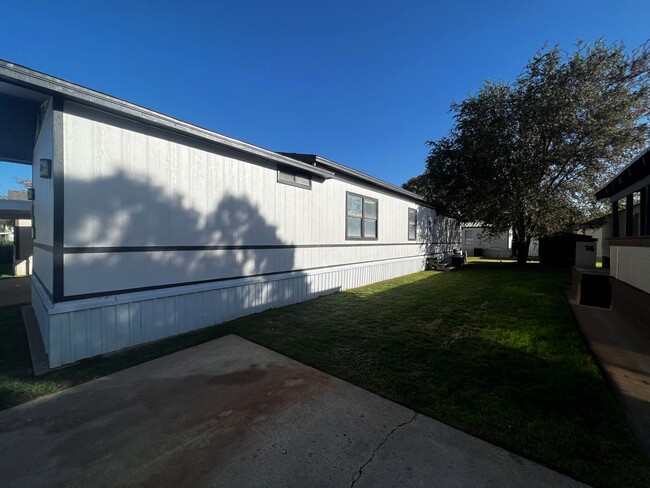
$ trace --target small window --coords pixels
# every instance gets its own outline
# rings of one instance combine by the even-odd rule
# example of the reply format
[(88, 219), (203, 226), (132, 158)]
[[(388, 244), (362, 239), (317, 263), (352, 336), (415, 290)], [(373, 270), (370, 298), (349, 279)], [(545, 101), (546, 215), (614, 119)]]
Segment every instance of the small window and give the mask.
[(297, 186), (302, 188), (311, 189), (311, 177), (307, 175), (300, 174), (291, 172), (285, 169), (278, 170), (278, 177), (277, 182)]
[(408, 240), (416, 240), (417, 234), (417, 210), (409, 208), (408, 211)]
[(473, 230), (469, 229), (468, 229), (464, 231), (464, 243), (467, 245), (473, 244)]
[(347, 192), (346, 211), (346, 239), (377, 239), (378, 231), (378, 200), (366, 197)]

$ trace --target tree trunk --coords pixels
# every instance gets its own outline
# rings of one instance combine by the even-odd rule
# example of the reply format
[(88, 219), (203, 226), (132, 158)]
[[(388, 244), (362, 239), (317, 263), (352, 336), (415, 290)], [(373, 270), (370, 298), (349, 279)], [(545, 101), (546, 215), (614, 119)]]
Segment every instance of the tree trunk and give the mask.
[(516, 259), (518, 255), (519, 239), (517, 231), (513, 231), (512, 249), (512, 253), (511, 258)]
[(524, 238), (519, 238), (517, 244), (517, 264), (522, 266), (526, 264), (528, 256), (530, 243), (531, 241), (531, 236)]

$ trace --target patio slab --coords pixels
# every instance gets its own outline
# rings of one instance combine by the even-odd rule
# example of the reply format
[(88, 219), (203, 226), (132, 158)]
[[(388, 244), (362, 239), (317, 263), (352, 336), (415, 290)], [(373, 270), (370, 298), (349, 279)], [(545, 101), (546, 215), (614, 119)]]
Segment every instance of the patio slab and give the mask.
[(236, 336), (230, 335), (7, 410), (0, 413), (0, 472), (6, 486), (164, 486), (311, 487), (482, 486), (560, 487), (580, 485), (574, 480), (357, 387)]

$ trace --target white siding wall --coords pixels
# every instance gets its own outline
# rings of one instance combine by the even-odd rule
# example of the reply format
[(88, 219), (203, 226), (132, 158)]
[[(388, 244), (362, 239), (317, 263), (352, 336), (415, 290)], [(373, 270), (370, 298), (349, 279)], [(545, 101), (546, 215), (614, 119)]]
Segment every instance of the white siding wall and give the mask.
[(610, 272), (611, 276), (645, 292), (650, 294), (650, 247), (619, 246), (610, 246)]
[[(277, 166), (222, 149), (207, 146), (66, 101), (64, 108), (64, 296), (70, 300), (41, 307), (39, 318), (46, 312), (48, 354), (51, 367), (208, 326), (270, 308), (306, 300), (337, 291), (415, 272), (424, 268), (424, 254), (458, 248), (458, 227), (451, 221), (404, 198), (356, 184), (348, 179), (313, 180), (311, 191), (277, 182)], [(377, 241), (345, 241), (347, 191), (378, 199), (379, 220)], [(418, 242), (408, 241), (408, 208), (418, 208)], [(258, 246), (252, 249), (168, 249), (180, 246)]]
[[(32, 183), (35, 190), (35, 199), (33, 204), (36, 234), (34, 243), (52, 246), (53, 240), (53, 179), (40, 178), (40, 159), (54, 159), (54, 142), (52, 100), (44, 104), (42, 112), (42, 120), (41, 127), (36, 139), (33, 158), (32, 173)], [(50, 251), (35, 247), (33, 256), (33, 271), (43, 282), (50, 292), (52, 291), (52, 255)]]
[(33, 251), (33, 270), (43, 284), (50, 292), (53, 288), (53, 257), (52, 252), (34, 246)]
[[(72, 103), (66, 103), (64, 120), (65, 146), (65, 247), (102, 247), (161, 246), (158, 250), (141, 249), (136, 252), (121, 253), (65, 254), (64, 292), (66, 296), (276, 272), (419, 255), (426, 251), (407, 240), (408, 208), (418, 207), (409, 201), (341, 180), (313, 181), (311, 190), (277, 183), (276, 166), (249, 160), (242, 156), (204, 146)], [(348, 191), (379, 199), (379, 228), (377, 242), (345, 241), (346, 195)], [(278, 249), (194, 250), (167, 250), (165, 246), (220, 246), (225, 245), (274, 246)], [(280, 247), (289, 246), (319, 246), (325, 247)]]

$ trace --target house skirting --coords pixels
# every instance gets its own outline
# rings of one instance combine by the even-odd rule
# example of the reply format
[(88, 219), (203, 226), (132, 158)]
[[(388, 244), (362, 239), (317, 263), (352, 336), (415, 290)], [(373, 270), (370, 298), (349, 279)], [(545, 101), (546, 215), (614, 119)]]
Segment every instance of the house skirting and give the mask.
[(638, 327), (639, 331), (643, 333), (646, 337), (650, 338), (650, 294), (628, 284), (615, 278), (610, 277), (611, 288), (612, 292), (612, 308), (617, 311), (632, 323)]
[(262, 311), (308, 300), (329, 294), (424, 270), (425, 256), (410, 257), (283, 273), (269, 276), (261, 276), (155, 290), (105, 296), (53, 304), (37, 280), (32, 280), (32, 304), (36, 315), (51, 369), (84, 359), (154, 341), (210, 326)]

